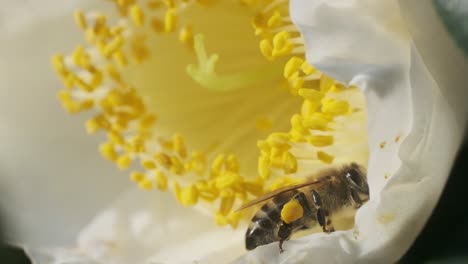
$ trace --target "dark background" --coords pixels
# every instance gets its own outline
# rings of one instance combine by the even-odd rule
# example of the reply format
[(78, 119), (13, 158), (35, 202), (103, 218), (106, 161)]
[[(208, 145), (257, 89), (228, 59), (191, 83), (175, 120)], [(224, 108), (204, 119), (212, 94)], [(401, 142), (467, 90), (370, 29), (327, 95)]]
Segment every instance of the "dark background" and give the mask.
[[(426, 226), (413, 245), (399, 263), (404, 264), (409, 263), (413, 264), (424, 263), (436, 264), (445, 263), (468, 263), (468, 146), (466, 145), (460, 152), (453, 168), (443, 195)], [(26, 264), (30, 262), (22, 250), (6, 245), (0, 245), (0, 263), (17, 264)]]

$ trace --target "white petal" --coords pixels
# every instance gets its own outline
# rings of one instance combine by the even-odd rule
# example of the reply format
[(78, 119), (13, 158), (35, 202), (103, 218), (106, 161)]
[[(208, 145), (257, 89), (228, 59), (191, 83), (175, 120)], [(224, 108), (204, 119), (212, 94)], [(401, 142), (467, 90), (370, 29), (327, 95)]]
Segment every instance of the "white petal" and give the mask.
[(57, 51), (71, 49), (80, 39), (78, 30), (74, 28), (70, 14), (79, 1), (70, 1), (2, 1), (0, 45), (0, 133), (1, 142), (0, 155), (0, 213), (8, 241), (28, 245), (65, 245), (73, 243), (78, 232), (98, 210), (110, 202), (127, 184), (126, 177), (119, 176), (113, 165), (102, 161), (97, 151), (98, 138), (87, 136), (82, 122), (72, 119), (63, 112), (55, 94), (62, 85), (53, 72), (50, 62), (51, 55)]
[(243, 251), (243, 230), (234, 231), (228, 228), (214, 228), (211, 216), (201, 214), (197, 210), (189, 208), (183, 208), (175, 202), (175, 198), (170, 193), (150, 192), (143, 192), (139, 190), (132, 190), (110, 207), (97, 216), (87, 228), (81, 233), (78, 243), (80, 249), (93, 259), (102, 263), (192, 263), (196, 261), (203, 263), (224, 263), (240, 255)]
[[(468, 96), (467, 89), (453, 89), (454, 84), (462, 85), (468, 81), (465, 73), (462, 80), (458, 74), (456, 81), (450, 78), (449, 69), (461, 67), (466, 74), (466, 61), (454, 60), (458, 63), (448, 68), (437, 67), (442, 56), (433, 56), (428, 70), (423, 62), (400, 13), (400, 7), (396, 1), (326, 1), (294, 0), (290, 4), (292, 17), (305, 35), (308, 61), (319, 69), (343, 82), (360, 85), (368, 99), (370, 157), (368, 175), (372, 199), (357, 212), (355, 229), (348, 231), (314, 235), (286, 243), (286, 252), (280, 255), (276, 244), (261, 247), (239, 259), (237, 263), (295, 263), (300, 261), (323, 263), (394, 263), (400, 258), (412, 243), (431, 213), (441, 193), (462, 140), (467, 119), (467, 106), (457, 103)], [(402, 6), (407, 14), (425, 14), (417, 3)], [(448, 43), (443, 49), (454, 49), (453, 43)], [(383, 150), (379, 146), (384, 140), (387, 144)], [(433, 30), (428, 25), (424, 24), (424, 30)], [(435, 32), (427, 31), (427, 36)]]

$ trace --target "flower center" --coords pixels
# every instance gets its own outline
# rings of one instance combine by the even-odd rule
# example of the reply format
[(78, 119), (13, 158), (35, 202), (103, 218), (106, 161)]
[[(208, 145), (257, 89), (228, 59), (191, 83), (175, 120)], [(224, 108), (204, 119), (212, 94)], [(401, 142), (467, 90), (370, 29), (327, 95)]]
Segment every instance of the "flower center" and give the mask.
[(99, 147), (103, 156), (116, 163), (119, 168), (138, 168), (129, 175), (142, 189), (172, 190), (180, 204), (193, 206), (202, 200), (214, 208), (216, 223), (236, 226), (243, 215), (232, 210), (235, 206), (272, 189), (296, 182), (325, 166), (353, 161), (367, 165), (367, 143), (365, 101), (357, 88), (347, 88), (317, 71), (305, 61), (302, 37), (289, 18), (287, 1), (252, 0), (211, 2), (203, 1), (116, 0), (114, 3), (120, 16), (115, 18), (101, 14), (76, 12), (75, 19), (84, 32), (88, 45), (79, 47), (69, 56), (56, 55), (53, 60), (54, 67), (67, 87), (58, 94), (66, 110), (74, 114), (90, 110), (95, 115), (86, 122), (86, 129), (91, 133), (101, 131), (107, 134), (107, 140)]

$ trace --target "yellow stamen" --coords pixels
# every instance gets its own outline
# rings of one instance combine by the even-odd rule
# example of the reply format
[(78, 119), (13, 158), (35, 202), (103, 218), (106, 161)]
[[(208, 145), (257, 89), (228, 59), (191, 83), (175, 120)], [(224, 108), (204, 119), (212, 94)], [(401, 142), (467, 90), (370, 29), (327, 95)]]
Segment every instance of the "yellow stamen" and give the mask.
[(174, 9), (170, 9), (166, 12), (164, 20), (164, 28), (165, 32), (170, 33), (168, 32), (173, 32), (175, 29), (177, 21), (177, 16), (175, 15), (175, 11)]
[(85, 30), (87, 27), (87, 22), (85, 17), (82, 11), (80, 10), (76, 10), (74, 13), (75, 22), (81, 29)]
[(190, 185), (182, 190), (180, 196), (180, 200), (182, 204), (182, 205), (191, 206), (197, 203), (198, 201), (198, 190), (194, 185)]
[(130, 10), (131, 16), (132, 19), (135, 24), (135, 25), (139, 26), (143, 26), (144, 22), (144, 14), (141, 9), (138, 5), (133, 5)]
[(130, 175), (130, 179), (133, 181), (138, 183), (139, 182), (143, 181), (145, 179), (145, 175), (143, 173), (139, 172), (132, 172)]
[(308, 142), (317, 147), (322, 147), (332, 145), (334, 140), (333, 136), (323, 135), (312, 135), (307, 137)]
[(334, 156), (326, 153), (322, 151), (318, 151), (317, 154), (317, 158), (323, 162), (329, 164), (333, 162), (334, 158)]
[(156, 173), (155, 182), (156, 180), (156, 186), (159, 190), (164, 191), (166, 191), (168, 187), (168, 183), (167, 178), (162, 172), (158, 170)]

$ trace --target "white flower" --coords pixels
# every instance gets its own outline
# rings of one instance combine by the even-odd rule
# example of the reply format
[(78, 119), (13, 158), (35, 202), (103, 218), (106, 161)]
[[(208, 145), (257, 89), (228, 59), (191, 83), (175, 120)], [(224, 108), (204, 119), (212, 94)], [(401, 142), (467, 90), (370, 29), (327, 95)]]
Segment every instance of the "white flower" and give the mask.
[[(56, 13), (68, 18), (69, 5), (53, 3), (54, 10), (8, 25), (4, 38), (7, 48), (2, 49), (2, 71), (1, 92), (13, 92), (1, 98), (6, 127), (5, 144), (2, 150), (2, 186), (8, 186), (12, 199), (5, 212), (20, 229), (9, 234), (10, 240), (29, 246), (27, 251), (39, 263), (193, 263), (222, 263), (236, 259), (238, 263), (292, 263), (312, 260), (323, 263), (384, 263), (396, 261), (410, 245), (428, 217), (440, 194), (461, 141), (466, 123), (467, 108), (462, 102), (467, 93), (461, 84), (467, 80), (459, 72), (447, 71), (446, 61), (429, 44), (415, 27), (422, 24), (423, 17), (416, 16), (418, 7), (396, 2), (376, 3), (369, 1), (321, 1), (294, 0), (291, 4), (292, 17), (304, 34), (308, 61), (325, 73), (343, 82), (360, 86), (367, 98), (370, 159), (367, 167), (372, 199), (358, 211), (355, 229), (327, 234), (317, 234), (286, 242), (284, 254), (279, 255), (276, 243), (261, 247), (243, 256), (243, 230), (214, 227), (211, 216), (200, 213), (201, 208), (181, 208), (169, 193), (129, 191), (108, 208), (100, 212), (78, 236), (76, 244), (72, 237), (91, 215), (122, 190), (125, 177), (107, 176), (115, 173), (87, 147), (98, 143), (82, 136), (76, 124), (57, 111), (53, 98), (54, 85), (44, 68), (50, 55), (76, 42), (55, 32), (67, 33), (62, 17), (54, 18)], [(442, 28), (432, 18), (432, 29), (438, 32), (438, 46), (451, 47)], [(355, 151), (354, 145), (340, 145), (334, 151), (343, 162), (354, 157), (339, 155)], [(462, 69), (468, 69), (455, 49), (450, 48), (444, 56), (449, 56)], [(366, 155), (359, 150), (359, 159), (365, 163)], [(18, 10), (33, 13), (26, 5)], [(40, 62), (34, 61), (36, 53)], [(15, 21), (13, 16), (6, 21)], [(430, 11), (429, 5), (422, 6)]]

